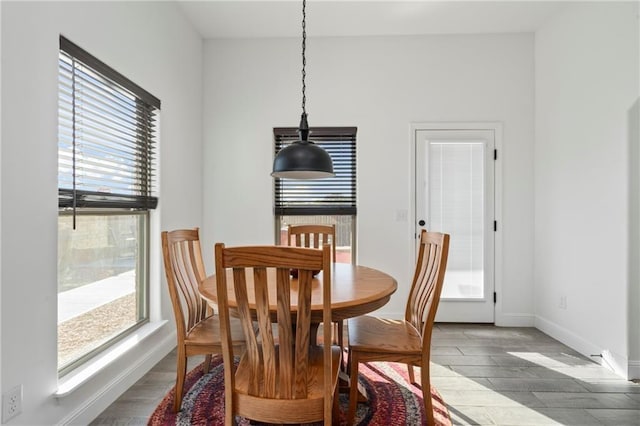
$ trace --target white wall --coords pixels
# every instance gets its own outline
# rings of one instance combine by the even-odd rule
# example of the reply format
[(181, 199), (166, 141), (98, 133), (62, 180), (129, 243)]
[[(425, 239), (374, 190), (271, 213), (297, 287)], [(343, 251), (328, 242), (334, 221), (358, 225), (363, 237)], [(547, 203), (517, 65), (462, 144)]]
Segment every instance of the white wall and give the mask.
[(640, 378), (640, 262), (636, 261), (640, 258), (640, 98), (638, 98), (633, 106), (629, 111), (628, 118), (629, 128), (628, 132), (629, 144), (629, 158), (628, 163), (630, 168), (629, 191), (629, 263), (627, 302), (629, 351), (629, 368), (628, 377), (633, 378)]
[[(160, 258), (159, 229), (201, 225), (202, 166), (201, 162), (202, 140), (201, 98), (202, 76), (202, 41), (186, 21), (175, 4), (163, 2), (10, 2), (2, 1), (2, 86), (1, 227), (3, 231), (1, 249), (1, 387), (2, 393), (18, 384), (24, 385), (23, 413), (9, 423), (31, 425), (64, 422), (87, 423), (168, 351), (175, 342), (170, 302), (165, 295)], [(169, 324), (140, 344), (95, 378), (67, 397), (59, 399), (52, 397), (57, 387), (56, 347), (57, 299), (56, 267), (57, 233), (57, 103), (58, 39), (60, 32), (162, 100), (160, 156), (160, 207), (155, 211), (152, 232), (152, 298), (160, 302), (159, 309), (154, 310), (154, 318), (170, 319)]]
[[(537, 327), (586, 354), (603, 353), (620, 374), (626, 375), (629, 325), (627, 313), (629, 263), (636, 264), (638, 259), (629, 259), (629, 219), (630, 141), (629, 114), (638, 97), (638, 5), (630, 3), (584, 3), (572, 5), (535, 34), (536, 88), (535, 199), (535, 310)], [(567, 310), (558, 308), (561, 295), (567, 298)], [(635, 332), (640, 335), (640, 330), (635, 323)], [(639, 167), (637, 159), (632, 167)]]
[[(2, 186), (2, 174), (1, 172), (2, 156), (2, 102), (0, 101), (0, 189)], [(2, 98), (2, 31), (0, 31), (0, 99)], [(2, 340), (0, 337), (0, 384), (2, 384)], [(2, 241), (2, 198), (0, 194), (0, 241)], [(0, 242), (0, 296), (1, 294), (1, 273), (2, 245)], [(0, 305), (0, 331), (2, 326), (2, 314), (1, 316), (2, 309), (1, 302)], [(0, 3), (0, 26), (2, 21), (2, 6)], [(2, 386), (0, 386), (0, 390), (3, 390)]]
[[(358, 126), (358, 263), (378, 268), (391, 274), (398, 280), (399, 290), (381, 313), (398, 316), (403, 314), (413, 264), (413, 224), (396, 221), (396, 209), (409, 211), (411, 204), (411, 172), (412, 150), (409, 128), (411, 122), (464, 121), (498, 121), (504, 123), (503, 176), (503, 243), (504, 253), (502, 305), (497, 320), (502, 323), (533, 324), (532, 252), (533, 206), (533, 36), (529, 34), (510, 35), (331, 38), (312, 38), (307, 40), (307, 106), (310, 126)], [(207, 40), (204, 49), (204, 238), (207, 261), (211, 259), (211, 244), (218, 240), (230, 245), (250, 243), (274, 243), (271, 166), (273, 157), (272, 126), (297, 126), (301, 110), (300, 39), (247, 39), (242, 40)]]

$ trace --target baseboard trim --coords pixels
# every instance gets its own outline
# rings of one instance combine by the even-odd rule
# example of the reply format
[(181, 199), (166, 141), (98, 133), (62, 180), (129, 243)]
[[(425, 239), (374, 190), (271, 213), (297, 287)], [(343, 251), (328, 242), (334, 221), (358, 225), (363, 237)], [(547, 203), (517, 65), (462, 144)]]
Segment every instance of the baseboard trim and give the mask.
[(95, 393), (88, 399), (59, 422), (60, 425), (77, 424), (88, 424), (92, 421), (99, 415), (125, 391), (148, 372), (151, 368), (167, 355), (176, 346), (176, 337), (174, 332), (164, 337), (159, 344), (154, 345), (154, 348), (107, 383), (100, 391)]
[[(627, 357), (614, 353), (609, 350), (598, 346), (569, 330), (551, 321), (539, 316), (535, 316), (535, 327), (541, 331), (573, 349), (618, 375), (626, 379), (628, 375), (628, 361)], [(592, 355), (602, 355), (595, 357)]]
[(495, 326), (508, 327), (533, 327), (535, 322), (534, 316), (530, 314), (498, 313), (496, 311), (495, 322)]

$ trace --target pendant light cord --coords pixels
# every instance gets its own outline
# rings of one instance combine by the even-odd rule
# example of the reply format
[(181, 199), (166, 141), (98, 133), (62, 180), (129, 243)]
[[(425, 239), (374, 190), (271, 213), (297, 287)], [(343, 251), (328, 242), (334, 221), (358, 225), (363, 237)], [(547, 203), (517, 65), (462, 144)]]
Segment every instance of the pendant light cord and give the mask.
[(306, 58), (305, 54), (306, 50), (306, 0), (303, 0), (302, 15), (303, 19), (302, 20), (302, 107), (303, 115), (306, 115), (306, 85), (305, 81), (306, 73)]
[(302, 112), (299, 129), (300, 139), (300, 143), (308, 143), (309, 128), (307, 120), (306, 105), (306, 85), (305, 81), (306, 75), (306, 55), (305, 57), (306, 49), (306, 0), (303, 0), (302, 6)]
[[(331, 156), (321, 147), (308, 139), (310, 131), (307, 119), (306, 104), (306, 0), (302, 0), (302, 70), (301, 74), (302, 84), (302, 112), (298, 131), (300, 139), (292, 142), (278, 151), (274, 159), (273, 171), (271, 175), (277, 179), (287, 178), (292, 179), (316, 179), (335, 176)], [(276, 179), (276, 188), (280, 185)]]

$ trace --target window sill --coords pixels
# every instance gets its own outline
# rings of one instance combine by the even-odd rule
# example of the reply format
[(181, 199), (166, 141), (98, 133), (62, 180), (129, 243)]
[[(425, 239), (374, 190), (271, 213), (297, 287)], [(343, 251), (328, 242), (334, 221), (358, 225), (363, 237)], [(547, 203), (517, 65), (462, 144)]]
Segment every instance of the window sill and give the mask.
[(53, 395), (58, 398), (64, 398), (95, 376), (144, 339), (158, 331), (162, 326), (169, 321), (163, 320), (144, 325), (117, 344), (110, 348), (104, 351), (104, 353), (87, 362), (73, 371), (67, 374), (58, 380), (58, 389)]

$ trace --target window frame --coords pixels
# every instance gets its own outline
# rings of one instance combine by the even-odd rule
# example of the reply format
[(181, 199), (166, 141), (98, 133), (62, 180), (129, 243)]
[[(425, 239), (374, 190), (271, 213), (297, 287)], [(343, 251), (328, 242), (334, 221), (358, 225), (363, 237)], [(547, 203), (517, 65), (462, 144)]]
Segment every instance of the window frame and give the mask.
[[(114, 216), (131, 215), (140, 216), (140, 234), (137, 241), (138, 255), (136, 259), (137, 266), (135, 270), (139, 272), (136, 277), (136, 310), (137, 318), (135, 323), (120, 330), (118, 334), (106, 340), (101, 344), (68, 363), (58, 367), (59, 378), (87, 362), (108, 348), (119, 342), (141, 327), (150, 322), (150, 283), (149, 279), (150, 269), (150, 219), (151, 211), (120, 209), (103, 210), (99, 209), (79, 209), (75, 214), (79, 216)], [(71, 216), (75, 213), (69, 210), (59, 211), (58, 216)]]
[[(116, 334), (71, 361), (61, 366), (58, 350), (58, 375), (61, 377), (79, 367), (125, 338), (150, 321), (150, 248), (152, 211), (157, 207), (158, 199), (155, 189), (157, 179), (154, 172), (158, 162), (158, 156), (155, 152), (158, 148), (160, 100), (115, 70), (64, 37), (60, 35), (59, 57), (58, 110), (61, 116), (63, 105), (69, 106), (69, 100), (63, 100), (63, 64), (71, 60), (72, 76), (76, 74), (75, 65), (76, 61), (101, 79), (95, 87), (89, 82), (89, 89), (106, 88), (125, 95), (131, 108), (124, 116), (131, 124), (132, 139), (123, 139), (134, 150), (126, 156), (132, 158), (123, 169), (133, 176), (129, 188), (122, 191), (108, 185), (98, 191), (85, 190), (76, 188), (76, 123), (81, 122), (82, 116), (76, 116), (75, 102), (76, 94), (75, 77), (72, 78), (71, 118), (63, 125), (60, 117), (58, 124), (58, 198), (59, 208), (58, 217), (72, 216), (74, 230), (76, 225), (76, 216), (103, 216), (110, 217), (127, 215), (136, 217), (135, 266), (135, 291), (136, 303), (135, 322), (117, 330)], [(73, 130), (72, 167), (66, 162), (61, 173), (60, 152), (66, 153), (68, 159), (69, 147), (62, 147), (61, 136), (70, 122)], [(102, 129), (106, 139), (99, 139), (96, 146), (117, 149), (120, 145), (112, 139), (120, 139), (114, 132)], [(114, 104), (101, 99), (106, 110), (103, 116), (107, 118), (123, 111)], [(118, 175), (112, 174), (112, 167), (99, 176), (107, 182), (119, 182)], [(125, 161), (124, 156), (111, 153), (109, 157)], [(72, 176), (73, 188), (69, 187), (67, 169)], [(91, 74), (84, 74), (77, 78), (84, 79)], [(60, 176), (66, 176), (61, 182)], [(87, 170), (92, 171), (90, 164)]]
[[(330, 155), (336, 151), (340, 159), (340, 165), (336, 167), (337, 160), (332, 156), (334, 163), (334, 171), (339, 175), (334, 178), (327, 178), (315, 180), (305, 180), (274, 178), (273, 189), (274, 239), (276, 244), (285, 244), (281, 239), (282, 218), (286, 216), (347, 216), (351, 218), (351, 262), (356, 263), (357, 216), (357, 127), (353, 126), (346, 127), (311, 127), (309, 139), (328, 150)], [(319, 188), (316, 195), (321, 196), (328, 196), (327, 191), (321, 188), (333, 179), (339, 183), (335, 186), (344, 194), (349, 194), (345, 198), (345, 202), (330, 202), (322, 203), (317, 199), (311, 200), (312, 206), (304, 206), (304, 201), (293, 202), (286, 206), (283, 180)], [(287, 144), (299, 139), (297, 127), (273, 127), (274, 147), (274, 156)], [(327, 149), (327, 145), (332, 143), (342, 143), (343, 147), (337, 150)]]

